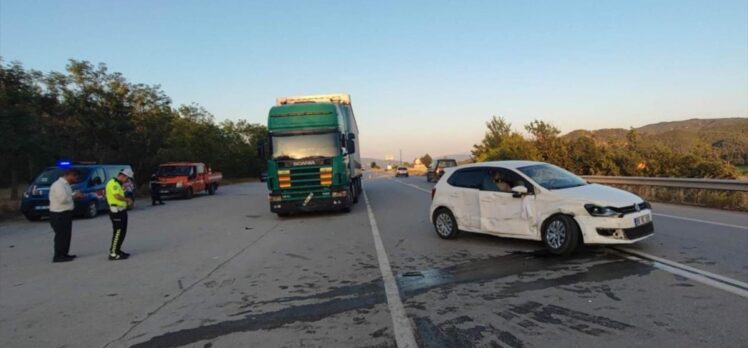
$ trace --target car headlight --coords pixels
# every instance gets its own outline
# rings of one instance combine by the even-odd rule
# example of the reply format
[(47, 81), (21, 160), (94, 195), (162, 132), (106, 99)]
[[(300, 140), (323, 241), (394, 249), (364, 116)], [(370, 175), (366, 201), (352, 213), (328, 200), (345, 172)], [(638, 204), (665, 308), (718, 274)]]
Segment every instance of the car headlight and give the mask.
[(183, 185), (183, 183), (181, 182), (177, 182), (176, 185), (177, 188), (181, 188)]
[(609, 217), (616, 216), (620, 214), (615, 208), (599, 206), (594, 204), (585, 204), (584, 207), (592, 216), (601, 217)]

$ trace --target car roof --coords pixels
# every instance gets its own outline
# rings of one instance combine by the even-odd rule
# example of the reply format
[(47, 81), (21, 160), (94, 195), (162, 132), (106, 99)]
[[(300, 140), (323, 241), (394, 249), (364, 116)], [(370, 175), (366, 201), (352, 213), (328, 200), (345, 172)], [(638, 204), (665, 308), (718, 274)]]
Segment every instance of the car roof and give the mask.
[(481, 162), (463, 165), (458, 168), (481, 167), (500, 167), (514, 169), (532, 165), (537, 165), (546, 164), (548, 163), (536, 161), (516, 160), (508, 160), (504, 161), (497, 161)]

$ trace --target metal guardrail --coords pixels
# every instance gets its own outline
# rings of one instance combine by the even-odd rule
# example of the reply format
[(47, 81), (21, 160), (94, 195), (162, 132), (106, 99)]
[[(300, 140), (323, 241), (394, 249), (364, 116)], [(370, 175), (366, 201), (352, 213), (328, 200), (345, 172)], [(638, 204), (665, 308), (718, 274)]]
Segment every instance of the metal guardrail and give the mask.
[(582, 177), (591, 182), (602, 184), (636, 185), (639, 186), (655, 186), (681, 188), (714, 190), (733, 191), (739, 191), (748, 192), (748, 180), (705, 179), (693, 178), (672, 178), (650, 177), (631, 177), (609, 176), (584, 176)]

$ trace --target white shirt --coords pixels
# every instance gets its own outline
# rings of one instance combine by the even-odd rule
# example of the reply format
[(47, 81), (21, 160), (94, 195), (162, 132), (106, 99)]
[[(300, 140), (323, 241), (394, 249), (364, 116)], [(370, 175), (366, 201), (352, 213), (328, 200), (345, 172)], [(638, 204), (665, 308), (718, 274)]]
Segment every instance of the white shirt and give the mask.
[(49, 202), (50, 200), (49, 208), (50, 212), (62, 212), (69, 211), (74, 209), (74, 205), (72, 189), (68, 182), (62, 177), (61, 177), (51, 185), (49, 193)]

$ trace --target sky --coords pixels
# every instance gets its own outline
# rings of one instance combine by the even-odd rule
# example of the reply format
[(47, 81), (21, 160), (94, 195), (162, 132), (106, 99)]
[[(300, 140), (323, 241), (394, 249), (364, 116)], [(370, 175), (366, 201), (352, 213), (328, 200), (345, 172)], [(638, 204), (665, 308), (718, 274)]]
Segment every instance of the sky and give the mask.
[(69, 1), (0, 0), (0, 55), (4, 61), (20, 61), (26, 67), (48, 72), (63, 70), (69, 58), (107, 64), (111, 71), (121, 72), (132, 82), (160, 85), (175, 105), (197, 103), (209, 110), (218, 121), (243, 119), (264, 124), (276, 97), (344, 92), (351, 94), (355, 114), (359, 124), (362, 156), (380, 158), (402, 151), (405, 160), (427, 153), (436, 156), (467, 153), (483, 137), (486, 122), (493, 115), (503, 116), (519, 131), (535, 118), (550, 122), (565, 132), (580, 128), (589, 129), (642, 126), (650, 123), (691, 118), (748, 117), (748, 1), (358, 1), (165, 1), (139, 0), (117, 1)]

